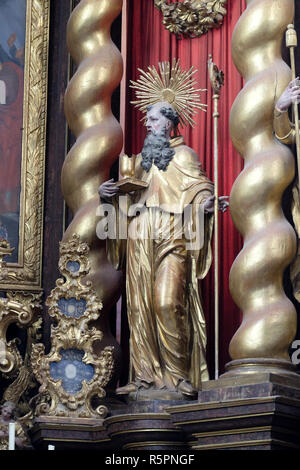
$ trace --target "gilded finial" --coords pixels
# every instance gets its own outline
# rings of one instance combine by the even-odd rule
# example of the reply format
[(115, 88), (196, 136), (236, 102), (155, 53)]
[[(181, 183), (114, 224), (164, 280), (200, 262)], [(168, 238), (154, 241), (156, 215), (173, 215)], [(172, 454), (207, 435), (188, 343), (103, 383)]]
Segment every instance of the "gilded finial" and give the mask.
[(287, 26), (286, 37), (286, 45), (288, 48), (293, 47), (297, 47), (298, 43), (297, 38), (297, 34), (295, 29), (294, 24), (290, 24)]

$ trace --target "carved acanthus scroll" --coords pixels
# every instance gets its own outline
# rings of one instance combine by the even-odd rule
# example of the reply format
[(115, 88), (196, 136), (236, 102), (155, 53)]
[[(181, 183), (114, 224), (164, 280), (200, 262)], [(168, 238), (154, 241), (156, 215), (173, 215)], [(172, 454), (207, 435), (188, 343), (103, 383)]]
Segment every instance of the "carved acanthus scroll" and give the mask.
[(178, 38), (183, 37), (197, 38), (206, 33), (211, 29), (219, 27), (223, 24), (223, 19), (227, 12), (227, 11), (224, 7), (228, 0), (188, 0), (173, 2), (168, 1), (170, 0), (154, 0), (155, 6), (163, 13), (163, 24), (165, 25), (166, 29), (175, 34)]
[[(0, 298), (0, 372), (10, 377), (16, 375), (23, 364), (23, 360), (17, 346), (17, 339), (7, 340), (7, 330), (11, 324), (16, 324), (20, 327), (28, 327), (34, 323), (37, 319), (37, 314), (40, 307), (41, 297), (42, 293), (34, 293), (19, 291), (21, 292), (7, 292), (7, 298)], [(6, 275), (7, 263), (2, 259), (6, 256), (11, 254), (13, 250), (7, 240), (1, 239), (0, 242), (0, 279)]]

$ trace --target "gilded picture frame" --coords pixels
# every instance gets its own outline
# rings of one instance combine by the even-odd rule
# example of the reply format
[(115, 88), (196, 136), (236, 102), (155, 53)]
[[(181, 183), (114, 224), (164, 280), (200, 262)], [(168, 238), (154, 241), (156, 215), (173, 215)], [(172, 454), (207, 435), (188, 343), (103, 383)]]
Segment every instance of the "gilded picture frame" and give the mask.
[(20, 189), (18, 212), (18, 240), (14, 262), (10, 262), (8, 255), (5, 259), (7, 264), (6, 269), (1, 271), (0, 284), (0, 291), (14, 290), (41, 291), (42, 249), (43, 227), (45, 157), (46, 140), (47, 92), (49, 33), (49, 18), (50, 0), (26, 0), (26, 23), (24, 53), (24, 85), (23, 104), (22, 145)]

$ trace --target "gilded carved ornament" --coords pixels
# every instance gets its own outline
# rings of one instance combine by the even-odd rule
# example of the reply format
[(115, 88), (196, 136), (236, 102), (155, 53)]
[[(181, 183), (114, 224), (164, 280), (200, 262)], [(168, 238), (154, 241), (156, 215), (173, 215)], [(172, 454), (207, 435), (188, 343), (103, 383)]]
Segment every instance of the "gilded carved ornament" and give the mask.
[[(19, 291), (21, 292), (7, 292), (6, 298), (0, 298), (0, 372), (9, 377), (15, 376), (19, 372), (20, 368), (23, 364), (23, 359), (17, 347), (18, 338), (7, 341), (7, 329), (11, 324), (15, 324), (19, 327), (28, 327), (37, 321), (37, 314), (40, 307), (41, 297), (42, 293), (34, 293)], [(7, 240), (2, 239), (0, 242), (0, 279), (6, 275), (7, 263), (2, 259), (6, 256), (11, 254), (13, 250)]]
[[(42, 292), (37, 293), (24, 291), (12, 292), (8, 291), (5, 298), (0, 298), (0, 370), (1, 378), (8, 382), (2, 397), (2, 401), (6, 403), (13, 403), (18, 411), (18, 423), (19, 428), (28, 429), (31, 425), (33, 417), (33, 413), (30, 402), (37, 384), (34, 378), (31, 366), (31, 359), (32, 345), (36, 342), (41, 339), (41, 324), (42, 320), (39, 314), (41, 307), (41, 302)], [(20, 328), (26, 328), (26, 347), (24, 355), (20, 353), (18, 346), (21, 340), (17, 337), (7, 341), (7, 329), (13, 324)], [(0, 279), (7, 276), (7, 264), (2, 258), (11, 254), (13, 250), (7, 240), (1, 238), (0, 243)], [(6, 449), (5, 445), (1, 442), (1, 448)]]
[(220, 71), (214, 62), (213, 63), (212, 57), (213, 56), (209, 55), (208, 64), (208, 69), (211, 86), (213, 90), (213, 91), (216, 95), (220, 94), (220, 90), (221, 88), (224, 84), (224, 73), (221, 69)]
[[(34, 404), (38, 386), (38, 384), (34, 376), (31, 365), (32, 345), (42, 340), (42, 319), (40, 316), (33, 324), (27, 327), (27, 336), (25, 356), (20, 366), (17, 371), (17, 376), (13, 377), (13, 381), (8, 385), (4, 392), (2, 399), (2, 403), (14, 403), (16, 414), (15, 418), (17, 422), (16, 435), (21, 431), (22, 436), (24, 437), (32, 426), (34, 417)], [(25, 440), (26, 448), (30, 444)], [(7, 378), (6, 374), (2, 375)]]
[(223, 20), (228, 11), (224, 8), (228, 0), (187, 0), (174, 2), (170, 2), (170, 0), (154, 0), (155, 6), (163, 13), (163, 23), (169, 32), (176, 34), (177, 38), (183, 37), (186, 38), (194, 38), (199, 37), (208, 32), (209, 29), (221, 27)]
[(157, 70), (155, 66), (149, 66), (147, 71), (138, 68), (141, 75), (136, 82), (131, 80), (130, 87), (136, 90), (136, 100), (131, 102), (143, 113), (146, 114), (148, 106), (157, 103), (166, 101), (172, 105), (179, 117), (179, 122), (181, 126), (191, 125), (193, 128), (195, 125), (194, 117), (198, 110), (206, 111), (207, 105), (201, 102), (199, 91), (204, 93), (205, 89), (195, 89), (194, 87), (198, 82), (193, 78), (197, 70), (193, 66), (188, 70), (181, 70), (180, 59), (173, 59), (172, 63), (168, 62), (160, 62)]
[(59, 269), (65, 279), (58, 279), (55, 287), (45, 302), (49, 309), (49, 314), (55, 322), (51, 329), (51, 350), (46, 356), (44, 344), (33, 344), (32, 365), (35, 376), (41, 385), (39, 390), (40, 394), (36, 409), (36, 415), (60, 416), (88, 418), (105, 417), (107, 413), (106, 406), (100, 406), (94, 410), (91, 404), (93, 397), (97, 396), (101, 398), (106, 397), (104, 388), (112, 377), (114, 365), (113, 356), (113, 347), (109, 346), (104, 348), (100, 355), (94, 352), (94, 343), (102, 340), (104, 334), (94, 327), (89, 326), (90, 322), (98, 319), (102, 308), (102, 304), (91, 286), (90, 282), (84, 280), (90, 269), (88, 257), (89, 249), (87, 244), (80, 242), (79, 235), (74, 235), (69, 241), (60, 244), (60, 252)]

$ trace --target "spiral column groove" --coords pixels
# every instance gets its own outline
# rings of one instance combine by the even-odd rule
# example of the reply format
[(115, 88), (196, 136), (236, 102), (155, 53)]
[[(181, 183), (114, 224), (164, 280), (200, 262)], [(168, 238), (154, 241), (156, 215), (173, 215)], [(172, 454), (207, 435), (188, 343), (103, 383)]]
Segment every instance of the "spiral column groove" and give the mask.
[(283, 273), (294, 257), (296, 246), (295, 232), (284, 216), (281, 204), (283, 193), (294, 177), (294, 157), (289, 148), (279, 143), (273, 135), (273, 116), (275, 103), (291, 79), (291, 72), (281, 55), (282, 40), (288, 24), (293, 21), (294, 11), (294, 0), (247, 0), (247, 7), (236, 25), (232, 39), (232, 56), (237, 69), (245, 79), (245, 85), (233, 104), (230, 117), (230, 130), (233, 144), (245, 161), (244, 168), (233, 185), (230, 204), (231, 214), (235, 225), (244, 238), (244, 246), (232, 265), (230, 276), (230, 289), (233, 299), (243, 312), (243, 319), (230, 344), (229, 353), (233, 361), (227, 364), (227, 375), (268, 369), (293, 370), (287, 350), (296, 333), (296, 312), (293, 305), (285, 294), (283, 287)]
[(74, 218), (64, 234), (63, 241), (69, 240), (75, 232), (81, 240), (90, 246), (89, 260), (91, 269), (87, 277), (104, 305), (100, 325), (104, 335), (103, 344), (112, 344), (117, 348), (108, 326), (108, 312), (119, 296), (121, 275), (111, 266), (106, 257), (105, 242), (98, 239), (96, 233), (97, 218), (96, 211), (99, 204), (98, 188), (101, 183), (108, 180), (111, 166), (118, 157), (123, 145), (123, 135), (121, 127), (111, 112), (111, 97), (121, 80), (123, 72), (122, 56), (111, 38), (111, 24), (121, 12), (123, 0), (81, 0), (70, 16), (67, 28), (67, 41), (70, 54), (77, 66), (76, 72), (68, 84), (65, 96), (65, 115), (70, 128), (76, 138), (76, 142), (69, 152), (62, 169), (62, 191), (66, 202), (74, 214)]

